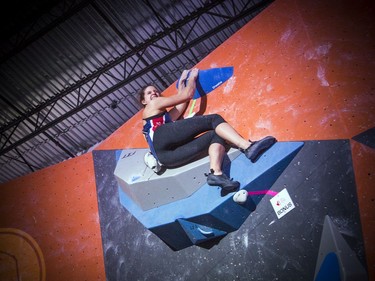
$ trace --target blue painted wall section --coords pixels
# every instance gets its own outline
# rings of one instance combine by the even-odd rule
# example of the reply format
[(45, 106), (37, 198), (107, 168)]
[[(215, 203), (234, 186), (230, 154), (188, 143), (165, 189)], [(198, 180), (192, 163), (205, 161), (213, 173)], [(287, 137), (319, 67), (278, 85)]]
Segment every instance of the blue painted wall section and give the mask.
[(316, 278), (315, 281), (341, 281), (340, 272), (340, 267), (338, 259), (336, 254), (332, 252), (325, 256), (324, 260)]
[[(193, 245), (197, 245), (210, 240), (217, 239), (230, 232), (237, 230), (256, 207), (256, 203), (250, 197), (245, 204), (238, 204), (233, 201), (233, 193), (223, 194), (222, 190), (218, 187), (214, 187), (204, 184), (201, 188), (189, 197), (159, 207), (144, 211), (136, 204), (118, 187), (120, 201), (123, 206), (147, 228), (155, 234), (171, 248), (174, 250), (179, 250)], [(267, 151), (256, 163), (251, 163), (242, 153), (231, 162), (224, 163), (224, 170), (229, 170), (230, 176), (241, 182), (241, 189), (252, 191), (260, 189), (270, 189), (277, 179), (293, 159), (298, 152), (303, 147), (303, 142), (278, 142)]]

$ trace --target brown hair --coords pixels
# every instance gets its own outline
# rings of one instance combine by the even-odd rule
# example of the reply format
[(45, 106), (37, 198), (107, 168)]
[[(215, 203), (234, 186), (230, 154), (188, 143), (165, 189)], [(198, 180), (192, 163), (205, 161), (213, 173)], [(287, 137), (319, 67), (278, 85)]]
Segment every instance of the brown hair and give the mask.
[(143, 105), (144, 108), (146, 106), (141, 102), (144, 100), (145, 92), (146, 88), (150, 86), (152, 86), (156, 88), (158, 88), (155, 85), (152, 84), (146, 85), (141, 88), (138, 92), (139, 98), (140, 103)]

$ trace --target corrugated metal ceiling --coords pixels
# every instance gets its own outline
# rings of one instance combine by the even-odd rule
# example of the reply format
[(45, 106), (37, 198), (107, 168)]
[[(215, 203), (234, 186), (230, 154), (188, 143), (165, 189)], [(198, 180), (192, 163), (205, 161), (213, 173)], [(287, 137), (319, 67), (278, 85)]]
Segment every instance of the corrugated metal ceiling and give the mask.
[(176, 81), (183, 68), (190, 68), (203, 58), (268, 5), (271, 1), (193, 1), (130, 1), (110, 0), (92, 1), (82, 0), (80, 1), (61, 1), (53, 8), (7, 40), (2, 40), (0, 56), (0, 104), (1, 108), (0, 123), (1, 128), (0, 143), (0, 182), (5, 182), (9, 180), (75, 156), (85, 152), (103, 140), (141, 109), (136, 93), (144, 84), (152, 82), (162, 89)]

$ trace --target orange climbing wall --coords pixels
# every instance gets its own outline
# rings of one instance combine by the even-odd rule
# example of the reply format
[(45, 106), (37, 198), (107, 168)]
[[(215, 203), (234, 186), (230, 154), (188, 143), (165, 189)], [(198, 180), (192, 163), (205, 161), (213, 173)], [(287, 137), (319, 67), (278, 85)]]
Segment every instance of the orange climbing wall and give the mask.
[[(102, 251), (101, 234), (99, 224), (95, 181), (93, 167), (92, 154), (87, 154), (82, 156), (42, 170), (2, 185), (0, 189), (0, 214), (0, 261), (7, 265), (5, 270), (2, 263), (0, 274), (0, 280), (35, 280), (39, 281), (48, 280), (105, 280)], [(25, 253), (29, 253), (30, 259), (24, 260)], [(18, 279), (12, 278), (18, 274)]]
[[(222, 86), (207, 96), (207, 106), (205, 113), (220, 113), (244, 136), (254, 139), (270, 134), (282, 141), (308, 140), (349, 139), (375, 126), (375, 62), (375, 24), (373, 20), (374, 6), (373, 1), (312, 0), (308, 1), (278, 0), (219, 47), (196, 66), (202, 69), (225, 66), (234, 66), (234, 76)], [(45, 264), (47, 280), (105, 280), (94, 174), (91, 154), (87, 154), (0, 186), (0, 228), (11, 228), (20, 230), (30, 235), (40, 247)], [(371, 280), (375, 280), (374, 229), (375, 216), (373, 210), (375, 196), (373, 178), (375, 171), (374, 150), (351, 139), (353, 162), (369, 272)], [(147, 147), (141, 132), (141, 116), (137, 114), (100, 145), (96, 150)], [(163, 94), (168, 95), (175, 93), (175, 85), (171, 85)]]

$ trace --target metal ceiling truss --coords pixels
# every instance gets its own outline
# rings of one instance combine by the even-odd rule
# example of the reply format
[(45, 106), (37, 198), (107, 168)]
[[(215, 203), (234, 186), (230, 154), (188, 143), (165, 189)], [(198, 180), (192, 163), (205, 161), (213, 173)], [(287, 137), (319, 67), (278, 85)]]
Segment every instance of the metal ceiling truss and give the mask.
[(29, 26), (18, 32), (16, 36), (12, 37), (7, 46), (2, 46), (0, 53), (0, 64), (14, 56), (19, 52), (27, 47), (60, 24), (66, 20), (86, 7), (92, 0), (65, 0), (60, 2), (60, 3), (55, 9), (51, 10), (47, 16), (50, 23), (46, 25), (42, 28), (35, 31), (34, 30), (38, 24), (39, 19), (37, 19), (31, 24)]
[[(240, 20), (259, 12), (272, 2), (268, 0), (257, 3), (250, 1), (238, 5), (237, 1), (208, 1), (199, 8), (193, 11), (187, 16), (176, 22), (169, 24), (154, 6), (153, 1), (144, 0), (159, 23), (163, 30), (152, 35), (145, 41), (135, 45), (118, 28), (95, 1), (82, 1), (79, 7), (90, 6), (122, 41), (128, 51), (99, 67), (88, 75), (83, 75), (79, 81), (75, 81), (57, 94), (23, 113), (6, 99), (4, 101), (18, 113), (19, 117), (0, 127), (0, 154), (2, 161), (1, 165), (14, 160), (27, 166), (31, 172), (39, 168), (26, 159), (26, 151), (18, 151), (21, 145), (31, 141), (38, 135), (43, 135), (65, 153), (67, 158), (75, 155), (80, 151), (71, 151), (71, 148), (63, 146), (58, 139), (60, 135), (68, 132), (70, 128), (60, 128), (59, 125), (65, 120), (88, 108), (118, 90), (147, 74), (146, 80), (162, 87), (166, 87), (178, 78), (178, 74), (171, 70), (166, 77), (160, 69), (161, 66), (177, 57), (186, 62), (186, 67), (191, 67), (201, 59), (192, 49), (211, 37), (234, 24)], [(192, 32), (206, 16), (220, 18), (221, 24), (197, 36), (192, 36)], [(122, 102), (132, 99), (134, 105), (135, 93), (131, 92), (124, 98)], [(114, 99), (107, 106), (115, 109), (120, 101)], [(30, 145), (31, 150), (38, 146), (36, 142)], [(128, 112), (136, 112), (139, 108), (133, 108)], [(163, 53), (158, 57), (151, 55), (155, 53)], [(36, 40), (33, 36), (28, 42)], [(167, 46), (166, 42), (174, 42)], [(16, 47), (13, 52), (15, 52), (20, 48)], [(56, 20), (51, 25), (56, 26)], [(191, 61), (193, 56), (195, 61)]]

